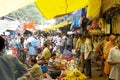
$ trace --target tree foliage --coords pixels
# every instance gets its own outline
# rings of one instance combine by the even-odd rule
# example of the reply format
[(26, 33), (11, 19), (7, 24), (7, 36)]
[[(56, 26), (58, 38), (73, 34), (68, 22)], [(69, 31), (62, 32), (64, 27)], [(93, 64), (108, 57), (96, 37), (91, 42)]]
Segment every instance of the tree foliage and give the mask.
[(18, 10), (13, 12), (7, 15), (10, 17), (17, 19), (19, 18), (25, 21), (29, 21), (34, 20), (36, 24), (41, 24), (41, 22), (45, 22), (42, 20), (44, 20), (43, 16), (41, 14), (33, 3), (29, 5), (20, 9), (18, 9)]

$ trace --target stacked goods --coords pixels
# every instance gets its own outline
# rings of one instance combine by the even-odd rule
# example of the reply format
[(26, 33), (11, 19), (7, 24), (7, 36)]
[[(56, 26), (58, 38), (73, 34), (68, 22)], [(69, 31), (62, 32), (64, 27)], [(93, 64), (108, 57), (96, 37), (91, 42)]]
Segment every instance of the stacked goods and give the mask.
[(104, 34), (104, 32), (100, 30), (91, 30), (89, 31), (90, 35), (100, 35)]
[(61, 75), (58, 79), (59, 80), (87, 80), (86, 76), (79, 71), (81, 70), (78, 70), (78, 64), (76, 60), (74, 60), (74, 58), (70, 56), (71, 57), (65, 57), (65, 55), (64, 55), (61, 60), (60, 65), (60, 67), (63, 71)]
[(73, 70), (78, 68), (78, 66), (77, 61), (73, 60), (69, 61), (67, 64), (67, 68), (69, 71), (73, 71)]
[(67, 68), (66, 64), (68, 63), (67, 60), (61, 60), (60, 69), (64, 70), (68, 69)]
[(100, 30), (100, 28), (97, 20), (93, 20), (91, 25), (89, 25), (88, 24), (87, 29), (90, 35), (102, 35), (104, 32)]
[(87, 77), (83, 74), (77, 69), (75, 69), (72, 71), (67, 70), (65, 71), (66, 77), (62, 80), (87, 80)]
[(61, 60), (61, 67), (64, 71), (64, 74), (62, 74), (60, 79), (58, 80), (87, 80), (86, 76), (79, 71), (81, 70), (78, 70), (78, 66), (77, 61), (73, 60), (75, 59), (70, 60), (65, 59)]
[(99, 27), (97, 20), (93, 20), (91, 25), (88, 25), (87, 28), (88, 32), (90, 30), (98, 29)]

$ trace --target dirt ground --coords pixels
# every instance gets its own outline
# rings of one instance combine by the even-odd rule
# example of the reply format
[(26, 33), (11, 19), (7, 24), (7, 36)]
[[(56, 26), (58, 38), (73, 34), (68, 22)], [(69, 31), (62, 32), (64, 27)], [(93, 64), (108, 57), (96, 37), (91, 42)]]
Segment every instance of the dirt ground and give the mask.
[(99, 77), (100, 73), (100, 71), (97, 71), (97, 70), (93, 68), (92, 71), (92, 78), (87, 80), (106, 80), (106, 78), (104, 74), (102, 77)]

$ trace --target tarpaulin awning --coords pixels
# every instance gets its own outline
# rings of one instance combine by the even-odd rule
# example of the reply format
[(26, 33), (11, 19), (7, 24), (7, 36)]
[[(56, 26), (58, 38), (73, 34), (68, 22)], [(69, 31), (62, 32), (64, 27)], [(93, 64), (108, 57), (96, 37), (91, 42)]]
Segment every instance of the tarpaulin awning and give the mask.
[(0, 0), (0, 11), (1, 9), (0, 13), (0, 17), (4, 16), (12, 12), (13, 11), (14, 11), (27, 5), (35, 1), (36, 0)]
[[(93, 17), (97, 15), (97, 17), (100, 10), (99, 9), (101, 4), (100, 1), (102, 0), (0, 0), (0, 10), (3, 10), (0, 13), (0, 17), (1, 17), (10, 13), (11, 12), (23, 7), (33, 2), (35, 2), (35, 3), (37, 7), (45, 18), (48, 19), (49, 19), (61, 16), (72, 12), (83, 8), (87, 6), (88, 6), (88, 14), (90, 15), (94, 15)], [(97, 14), (95, 14), (96, 12), (97, 10)]]
[(87, 13), (87, 17), (90, 18), (98, 18), (100, 14), (101, 6), (102, 2), (101, 4), (101, 0), (88, 0), (88, 4)]
[(50, 19), (55, 17), (58, 16), (70, 13), (76, 10), (78, 10), (87, 6), (87, 2), (89, 1), (85, 0), (36, 0), (35, 3), (37, 7), (46, 19)]
[(46, 28), (47, 31), (56, 29), (69, 25), (67, 24), (71, 24), (67, 22), (69, 21), (65, 21), (58, 24), (54, 25), (53, 25), (50, 27)]

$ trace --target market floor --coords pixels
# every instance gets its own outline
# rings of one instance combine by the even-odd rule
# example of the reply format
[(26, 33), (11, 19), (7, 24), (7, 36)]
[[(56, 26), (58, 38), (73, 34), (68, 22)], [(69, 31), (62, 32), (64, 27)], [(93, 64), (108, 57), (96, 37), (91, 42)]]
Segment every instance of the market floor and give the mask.
[(101, 78), (100, 76), (99, 78), (100, 72), (93, 68), (92, 69), (92, 78), (87, 80), (106, 80), (106, 78), (104, 74)]

